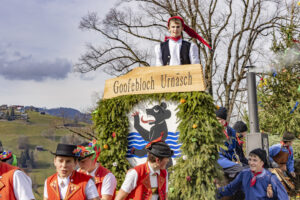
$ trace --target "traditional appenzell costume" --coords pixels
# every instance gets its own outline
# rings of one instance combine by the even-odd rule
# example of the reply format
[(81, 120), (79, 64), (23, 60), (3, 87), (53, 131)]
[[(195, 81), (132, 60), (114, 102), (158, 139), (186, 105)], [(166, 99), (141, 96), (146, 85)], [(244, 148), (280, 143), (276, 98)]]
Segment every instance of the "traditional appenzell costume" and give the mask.
[(245, 137), (241, 134), (248, 131), (248, 128), (246, 124), (242, 121), (238, 121), (234, 124), (233, 128), (236, 132), (236, 139), (238, 144), (237, 146), (238, 150), (236, 151), (240, 153), (239, 158), (240, 158), (240, 162), (244, 165), (248, 165), (248, 161), (245, 155), (246, 151)]
[[(239, 173), (237, 177), (230, 183), (224, 187), (218, 188), (218, 198), (220, 199), (221, 197), (234, 195), (237, 190), (241, 189), (244, 191), (246, 200), (274, 200), (272, 199), (288, 200), (289, 198), (287, 193), (285, 189), (281, 183), (275, 175), (268, 171), (267, 166), (269, 165), (265, 164), (261, 172), (254, 173), (249, 169), (245, 169)], [(260, 149), (256, 149), (252, 151), (251, 150), (250, 154), (254, 154), (258, 156), (264, 163), (267, 163), (266, 154), (265, 150)], [(267, 188), (270, 183), (272, 185), (273, 197), (268, 199), (267, 195)]]
[(295, 139), (295, 137), (292, 133), (286, 132), (283, 136), (282, 141), (281, 143), (273, 145), (269, 149), (270, 163), (275, 162), (280, 166), (278, 167), (284, 171), (293, 172), (294, 172), (294, 157), (293, 150), (292, 146), (287, 146), (282, 142), (284, 141), (291, 141)]
[[(247, 160), (244, 155), (242, 151), (242, 148), (237, 148), (238, 144), (236, 137), (236, 133), (234, 129), (232, 128), (226, 123), (224, 127), (224, 133), (226, 137), (226, 139), (224, 143), (227, 148), (226, 149), (220, 148), (219, 155), (218, 163), (223, 169), (225, 173), (229, 178), (233, 178), (241, 171), (245, 168), (247, 163), (242, 163), (238, 164), (237, 162), (239, 161), (243, 161)], [(227, 112), (226, 108), (222, 107), (220, 107), (216, 112), (216, 116), (222, 119), (226, 120), (227, 116)]]
[[(99, 197), (95, 184), (91, 176), (73, 170), (70, 176), (66, 178), (58, 177), (60, 176), (56, 173), (46, 179), (44, 189), (44, 197), (50, 200), (59, 200), (63, 199), (74, 200), (82, 200), (91, 199)], [(76, 157), (75, 151), (77, 147), (76, 145), (58, 144), (56, 151), (56, 153), (52, 153), (57, 156), (70, 157)]]
[[(79, 156), (79, 160), (81, 160), (91, 156), (93, 156), (92, 159), (94, 159), (94, 162), (96, 166), (95, 170), (87, 174), (94, 177), (95, 182), (100, 198), (102, 198), (102, 195), (111, 195), (113, 200), (115, 198), (115, 194), (117, 182), (115, 177), (109, 170), (97, 163), (98, 158), (100, 154), (100, 145), (97, 144), (96, 140), (93, 140), (93, 141), (87, 144), (85, 144), (77, 146), (76, 154), (80, 155)], [(78, 169), (79, 172), (82, 169)]]
[[(156, 64), (156, 66), (173, 65), (195, 64), (199, 64), (200, 63), (199, 59), (198, 48), (195, 44), (184, 40), (182, 40), (181, 36), (175, 38), (173, 37), (167, 37), (165, 38), (165, 42), (163, 42), (159, 45), (155, 46)], [(183, 29), (190, 37), (195, 38), (205, 45), (210, 49), (211, 49), (210, 45), (200, 36), (192, 29), (185, 24), (182, 18), (178, 16), (175, 16), (168, 19), (168, 28), (169, 26), (170, 20), (174, 19), (178, 19), (182, 22)]]
[(35, 198), (32, 191), (32, 183), (30, 178), (22, 171), (18, 168), (16, 167), (0, 161), (0, 199), (7, 200), (28, 200), (35, 199)]
[(6, 161), (9, 159), (13, 158), (13, 154), (9, 151), (7, 151), (3, 150), (2, 144), (0, 140), (0, 195), (0, 199), (7, 200), (28, 200), (35, 199), (35, 198), (32, 191), (32, 183), (30, 177), (28, 176), (22, 171), (17, 167), (11, 165), (1, 161)]
[[(145, 163), (137, 166), (130, 170), (127, 174), (121, 188), (124, 191), (129, 194), (126, 199), (141, 200), (141, 199), (146, 200), (167, 200), (168, 182), (168, 172), (164, 169), (156, 170), (152, 169), (152, 168), (148, 161)], [(152, 154), (155, 156), (163, 158), (170, 158), (174, 153), (166, 143), (158, 140), (157, 141), (153, 141), (148, 144), (146, 150), (147, 148), (148, 153)]]

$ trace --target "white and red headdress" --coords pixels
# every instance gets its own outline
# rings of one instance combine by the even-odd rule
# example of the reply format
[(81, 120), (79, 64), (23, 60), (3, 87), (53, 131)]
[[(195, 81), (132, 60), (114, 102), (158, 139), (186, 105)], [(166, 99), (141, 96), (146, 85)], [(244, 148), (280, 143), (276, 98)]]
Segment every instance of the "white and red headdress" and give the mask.
[(179, 19), (181, 21), (183, 28), (184, 31), (191, 37), (197, 39), (211, 50), (212, 50), (212, 47), (198, 34), (191, 28), (185, 24), (183, 19), (179, 16), (173, 16), (168, 19), (168, 28), (169, 26), (170, 20), (175, 19)]

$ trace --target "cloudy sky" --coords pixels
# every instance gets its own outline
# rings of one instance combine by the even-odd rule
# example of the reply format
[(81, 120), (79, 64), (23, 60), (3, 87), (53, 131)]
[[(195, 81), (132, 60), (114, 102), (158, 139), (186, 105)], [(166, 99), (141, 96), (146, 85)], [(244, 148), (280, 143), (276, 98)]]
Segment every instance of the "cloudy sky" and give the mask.
[(99, 36), (95, 33), (82, 31), (78, 28), (81, 18), (89, 12), (96, 12), (103, 17), (116, 2), (116, 0), (24, 0), (1, 0), (0, 11), (0, 104), (6, 104), (10, 105), (17, 104), (51, 108), (58, 107), (71, 107), (84, 111), (94, 105), (97, 97), (102, 94), (105, 80), (112, 78), (100, 71), (94, 72), (84, 75), (73, 72), (73, 64), (77, 62), (80, 55), (85, 53), (86, 49), (85, 44), (95, 42), (100, 43)]

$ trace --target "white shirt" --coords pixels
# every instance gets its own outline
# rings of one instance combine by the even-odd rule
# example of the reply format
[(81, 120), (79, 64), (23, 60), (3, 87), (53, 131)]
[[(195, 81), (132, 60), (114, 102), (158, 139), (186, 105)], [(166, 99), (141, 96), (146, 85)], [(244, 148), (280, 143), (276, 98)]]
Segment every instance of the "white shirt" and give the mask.
[[(116, 187), (117, 183), (115, 176), (111, 173), (108, 173), (104, 178), (102, 183), (101, 192), (102, 195), (113, 195), (114, 191)], [(89, 174), (91, 176), (95, 177), (95, 173), (98, 168), (97, 166), (91, 173), (86, 173)]]
[(35, 199), (35, 198), (32, 191), (32, 183), (30, 177), (26, 175), (23, 171), (19, 170), (16, 170), (13, 175), (13, 184), (14, 194), (17, 200), (28, 200)]
[[(87, 184), (85, 190), (85, 194), (87, 198), (88, 199), (92, 199), (98, 197), (99, 197), (99, 195), (95, 184), (93, 180), (91, 179), (90, 179)], [(66, 178), (60, 178), (58, 175), (57, 177), (59, 189), (59, 191), (61, 199), (65, 199), (66, 194), (67, 190), (70, 180), (70, 176), (69, 176)], [(44, 197), (47, 198), (48, 198), (47, 185), (47, 180), (46, 178), (44, 185)]]
[[(169, 45), (170, 57), (170, 61), (169, 65), (181, 65), (180, 60), (180, 51), (182, 43), (182, 39), (179, 39), (177, 42), (171, 39), (169, 39)], [(191, 43), (189, 54), (189, 57), (192, 65), (193, 64), (199, 64), (200, 62), (199, 58), (198, 49), (197, 45), (192, 42)], [(155, 46), (156, 64), (156, 66), (163, 66), (162, 55), (160, 44)]]
[[(137, 183), (138, 177), (137, 171), (134, 169), (130, 169), (132, 170), (129, 170), (121, 187), (121, 189), (127, 193), (129, 193), (137, 187)], [(156, 173), (160, 175), (160, 170), (156, 170), (156, 171), (153, 170), (148, 161), (148, 165), (150, 170), (150, 180), (151, 188), (158, 188), (157, 177), (155, 174), (154, 176), (152, 175)], [(158, 200), (159, 198), (158, 194), (153, 194), (151, 200)], [(168, 175), (167, 173), (166, 182), (166, 194), (168, 190)]]

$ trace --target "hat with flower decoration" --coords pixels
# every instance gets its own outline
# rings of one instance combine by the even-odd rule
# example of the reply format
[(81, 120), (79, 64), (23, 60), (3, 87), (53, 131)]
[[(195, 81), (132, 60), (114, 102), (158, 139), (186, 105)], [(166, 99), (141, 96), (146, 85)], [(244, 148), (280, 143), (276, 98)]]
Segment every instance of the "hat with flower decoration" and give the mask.
[(95, 160), (93, 161), (96, 163), (101, 151), (100, 144), (98, 144), (96, 140), (92, 140), (94, 141), (88, 143), (84, 143), (80, 145), (78, 145), (75, 151), (74, 151), (76, 155), (77, 155), (79, 160), (82, 160), (90, 156), (94, 156), (91, 158)]
[(10, 151), (2, 151), (4, 152), (0, 153), (0, 160), (3, 161), (10, 159), (12, 156), (12, 152)]

